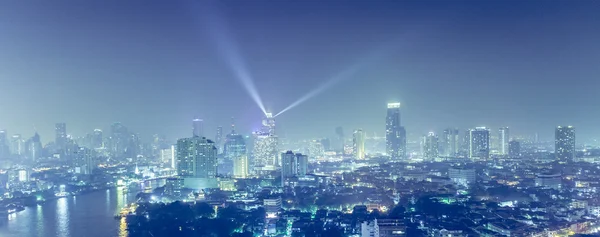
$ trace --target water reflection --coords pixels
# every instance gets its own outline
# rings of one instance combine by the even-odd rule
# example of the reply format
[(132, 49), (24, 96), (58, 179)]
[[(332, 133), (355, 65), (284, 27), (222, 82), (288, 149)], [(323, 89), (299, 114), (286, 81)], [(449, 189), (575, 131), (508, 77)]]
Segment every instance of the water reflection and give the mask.
[(69, 205), (67, 196), (62, 198), (57, 199), (56, 212), (56, 217), (55, 217), (57, 221), (56, 236), (65, 237), (69, 236)]

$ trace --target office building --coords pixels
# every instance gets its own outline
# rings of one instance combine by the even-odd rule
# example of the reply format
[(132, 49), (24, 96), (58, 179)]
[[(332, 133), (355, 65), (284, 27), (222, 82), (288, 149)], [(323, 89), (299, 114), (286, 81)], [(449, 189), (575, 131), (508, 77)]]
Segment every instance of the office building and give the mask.
[(175, 145), (173, 145), (169, 147), (170, 148), (160, 150), (160, 159), (162, 163), (167, 165), (167, 167), (174, 169), (176, 169), (176, 149)]
[(9, 146), (8, 141), (8, 135), (6, 130), (0, 130), (0, 158), (7, 158), (10, 154)]
[(217, 128), (215, 140), (215, 146), (217, 147), (219, 155), (221, 153), (223, 148), (222, 147), (223, 132), (223, 128), (222, 126), (218, 126)]
[(202, 119), (197, 118), (193, 120), (192, 123), (193, 136), (196, 137), (202, 137), (204, 136), (203, 121)]
[(64, 123), (56, 123), (55, 126), (55, 145), (60, 149), (65, 149), (65, 148), (67, 141), (67, 137), (66, 124)]
[(454, 157), (458, 154), (460, 146), (459, 130), (455, 128), (449, 128), (444, 130), (442, 137), (441, 146), (441, 155), (445, 157)]
[(433, 132), (429, 132), (428, 135), (422, 137), (422, 143), (421, 141), (422, 147), (422, 154), (424, 159), (428, 160), (432, 160), (436, 159), (439, 155), (438, 144), (438, 137)]
[(282, 185), (285, 186), (289, 178), (305, 176), (307, 174), (308, 164), (308, 157), (299, 153), (294, 154), (291, 150), (281, 154), (282, 165), (281, 170)]
[(92, 148), (98, 149), (104, 147), (103, 136), (103, 131), (100, 129), (94, 129), (91, 139), (91, 144)]
[(212, 141), (202, 137), (195, 136), (191, 138), (185, 138), (177, 140), (177, 149), (176, 153), (177, 159), (177, 172), (179, 177), (184, 179), (184, 184), (186, 188), (197, 190), (205, 188), (217, 187), (218, 186), (216, 178), (217, 172), (217, 152), (213, 142)]
[(125, 153), (129, 144), (129, 139), (130, 139), (128, 130), (125, 126), (118, 122), (117, 123), (113, 123), (111, 126), (111, 135), (109, 139), (110, 141), (110, 150), (113, 155), (117, 157), (122, 157)]
[(575, 157), (576, 150), (575, 149), (575, 128), (572, 126), (558, 126), (555, 131), (555, 156), (556, 160), (563, 161), (572, 161)]
[(184, 187), (184, 180), (176, 177), (166, 178), (164, 193), (167, 195), (174, 197), (179, 197), (181, 196), (181, 192)]
[(516, 141), (517, 140), (513, 140), (509, 142), (509, 157), (512, 158), (519, 158), (521, 155), (521, 149), (520, 142)]
[(237, 156), (236, 155), (233, 159), (233, 176), (236, 178), (248, 178), (250, 174), (249, 171), (249, 165), (248, 156), (245, 154)]
[(262, 121), (263, 126), (260, 130), (253, 133), (254, 143), (254, 148), (253, 152), (254, 158), (254, 168), (257, 173), (259, 173), (262, 171), (272, 171), (276, 169), (279, 165), (278, 142), (278, 137), (274, 134), (275, 130), (275, 122), (270, 112), (266, 114), (268, 115)]
[(406, 236), (406, 227), (402, 219), (376, 219), (372, 220), (368, 220), (361, 223), (361, 237), (397, 237)]
[(509, 128), (507, 127), (501, 127), (500, 129), (499, 127), (498, 139), (498, 150), (500, 155), (505, 155), (503, 156), (509, 155), (509, 143), (510, 139), (509, 132)]
[(490, 132), (488, 128), (482, 127), (477, 127), (477, 128), (469, 130), (469, 140), (468, 138), (469, 146), (468, 150), (469, 154), (469, 158), (473, 160), (486, 160), (489, 158), (490, 144)]
[(24, 155), (25, 149), (25, 145), (23, 140), (20, 134), (16, 134), (11, 137), (11, 142), (10, 149), (12, 154), (17, 155)]
[(393, 159), (401, 159), (406, 157), (406, 133), (405, 128), (401, 126), (400, 103), (388, 103), (387, 106), (386, 129), (386, 151), (389, 156)]
[(263, 199), (263, 206), (265, 210), (267, 219), (274, 219), (278, 218), (280, 213), (282, 209), (282, 202), (281, 197), (276, 197), (272, 198), (267, 198)]
[(363, 130), (359, 129), (358, 129), (354, 131), (353, 136), (353, 144), (354, 158), (357, 159), (361, 160), (365, 159), (365, 134)]
[(27, 150), (27, 154), (28, 158), (34, 161), (42, 157), (42, 148), (43, 150), (41, 139), (38, 133), (36, 132), (33, 137), (30, 138), (26, 143)]

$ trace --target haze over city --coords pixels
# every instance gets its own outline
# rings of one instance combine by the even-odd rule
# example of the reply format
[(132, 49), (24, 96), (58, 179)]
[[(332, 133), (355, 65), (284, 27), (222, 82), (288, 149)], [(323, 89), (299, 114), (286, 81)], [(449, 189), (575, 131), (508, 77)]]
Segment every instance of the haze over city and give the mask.
[[(228, 38), (239, 55), (266, 107), (276, 113), (341, 72), (353, 67), (375, 51), (385, 51), (339, 82), (278, 117), (283, 133), (291, 138), (301, 138), (333, 135), (335, 127), (362, 128), (370, 135), (384, 133), (382, 114), (387, 102), (401, 101), (408, 134), (416, 136), (448, 127), (509, 126), (519, 135), (530, 136), (539, 132), (541, 139), (550, 140), (555, 125), (570, 124), (582, 129), (578, 135), (587, 142), (599, 132), (596, 120), (600, 100), (595, 98), (595, 88), (599, 86), (597, 61), (600, 53), (595, 43), (599, 33), (597, 13), (598, 4), (594, 2), (527, 1), (506, 3), (499, 1), (443, 1), (429, 2), (395, 1), (330, 3), (318, 1), (184, 1), (170, 2), (148, 1), (88, 1), (75, 3), (67, 1), (6, 1), (0, 11), (0, 52), (1, 110), (0, 127), (30, 137), (36, 129), (45, 141), (52, 137), (54, 122), (66, 122), (73, 136), (82, 136), (96, 128), (107, 129), (114, 122), (121, 122), (148, 139), (155, 132), (173, 139), (189, 133), (191, 118), (204, 118), (207, 133), (212, 137), (216, 126), (227, 126), (233, 116), (241, 131), (248, 133), (255, 129), (262, 114), (236, 77), (235, 70), (223, 56), (215, 39)], [(210, 24), (218, 25), (218, 31), (210, 31)]]

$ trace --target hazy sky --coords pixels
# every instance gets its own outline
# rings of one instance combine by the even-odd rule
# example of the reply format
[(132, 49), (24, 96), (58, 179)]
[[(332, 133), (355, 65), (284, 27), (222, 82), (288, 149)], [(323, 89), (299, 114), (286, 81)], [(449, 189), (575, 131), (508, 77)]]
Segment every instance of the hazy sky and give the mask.
[(266, 106), (276, 113), (340, 72), (367, 61), (355, 74), (278, 117), (277, 122), (289, 137), (296, 138), (331, 135), (336, 126), (343, 126), (348, 134), (354, 128), (363, 128), (368, 134), (384, 132), (386, 102), (402, 101), (402, 121), (410, 134), (416, 135), (450, 126), (465, 128), (484, 125), (492, 127), (510, 126), (513, 134), (530, 134), (538, 131), (542, 137), (550, 139), (557, 124), (575, 124), (580, 139), (596, 137), (600, 131), (600, 32), (600, 1), (415, 1), (286, 1), (282, 0), (196, 1), (112, 1), (25, 1), (0, 1), (0, 128), (29, 137), (36, 127), (45, 143), (54, 138), (54, 122), (66, 122), (70, 134), (79, 136), (98, 128), (107, 129), (112, 122), (119, 121), (145, 137), (155, 133), (165, 134), (171, 139), (191, 135), (191, 119), (196, 116), (204, 118), (208, 135), (212, 137), (218, 125), (229, 126), (231, 116), (235, 116), (240, 131), (246, 133), (259, 125), (262, 113), (236, 78), (231, 65), (223, 53), (222, 40), (227, 39), (251, 75)]

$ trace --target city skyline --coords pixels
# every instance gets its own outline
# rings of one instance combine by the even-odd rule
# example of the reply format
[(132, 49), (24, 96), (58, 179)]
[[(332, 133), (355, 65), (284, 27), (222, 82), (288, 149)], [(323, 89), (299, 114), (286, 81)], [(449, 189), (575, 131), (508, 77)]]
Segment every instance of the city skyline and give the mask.
[[(240, 2), (211, 5), (228, 31), (250, 73), (267, 110), (277, 113), (299, 98), (318, 89), (333, 76), (345, 71), (372, 53), (391, 44), (394, 49), (372, 62), (367, 62), (354, 73), (279, 116), (281, 136), (304, 138), (332, 136), (337, 125), (350, 130), (360, 127), (368, 134), (384, 134), (380, 115), (386, 102), (400, 101), (403, 105), (403, 125), (412, 140), (427, 132), (452, 127), (464, 129), (480, 126), (493, 128), (510, 127), (512, 134), (521, 136), (539, 133), (540, 139), (552, 141), (554, 127), (565, 123), (579, 128), (578, 141), (586, 142), (597, 137), (599, 129), (594, 120), (599, 102), (592, 97), (599, 82), (593, 77), (599, 70), (589, 63), (597, 60), (599, 53), (590, 35), (599, 36), (594, 5), (583, 1), (566, 6), (561, 2), (545, 2), (544, 15), (532, 13), (539, 3), (527, 1), (509, 4), (494, 2), (438, 2), (434, 5), (415, 2), (382, 2), (368, 5), (372, 11), (361, 11), (367, 3), (355, 2), (327, 7), (319, 2), (291, 2), (259, 1), (255, 4)], [(162, 133), (173, 140), (189, 135), (189, 120), (198, 117), (204, 119), (208, 137), (214, 137), (215, 127), (227, 125), (230, 117), (237, 117), (240, 133), (249, 133), (257, 127), (263, 114), (215, 50), (214, 36), (201, 22), (203, 12), (193, 3), (166, 4), (152, 1), (146, 3), (107, 1), (101, 4), (92, 2), (74, 4), (60, 3), (35, 6), (20, 1), (1, 3), (0, 21), (13, 23), (1, 28), (0, 48), (5, 56), (0, 59), (0, 80), (4, 91), (0, 96), (0, 110), (7, 111), (0, 119), (0, 129), (28, 138), (37, 130), (45, 144), (52, 139), (55, 123), (66, 123), (70, 134), (82, 136), (98, 128), (107, 131), (112, 123), (120, 122), (145, 138)], [(357, 101), (353, 95), (376, 90)], [(267, 28), (256, 27), (267, 22), (278, 22)], [(305, 11), (313, 12), (310, 19), (303, 15)], [(298, 119), (304, 115), (319, 119)], [(336, 28), (336, 32), (326, 33), (328, 28)], [(562, 89), (568, 80), (570, 90)], [(202, 94), (193, 88), (205, 88)], [(126, 9), (139, 9), (132, 14)], [(444, 99), (432, 99), (431, 94)], [(44, 21), (43, 27), (34, 23)], [(109, 13), (115, 17), (103, 18)]]

